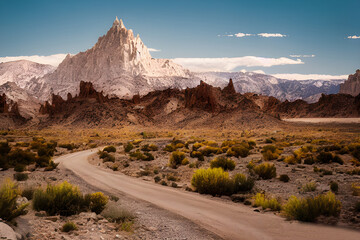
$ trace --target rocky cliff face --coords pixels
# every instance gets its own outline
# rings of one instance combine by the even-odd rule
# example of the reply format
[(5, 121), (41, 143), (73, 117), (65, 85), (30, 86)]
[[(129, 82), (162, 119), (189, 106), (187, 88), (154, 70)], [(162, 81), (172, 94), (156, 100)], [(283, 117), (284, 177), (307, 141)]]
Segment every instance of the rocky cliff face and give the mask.
[(360, 94), (360, 70), (358, 69), (355, 74), (349, 75), (348, 80), (347, 80), (342, 84), (340, 86), (340, 91), (339, 93), (349, 94), (353, 96), (356, 96)]
[(186, 82), (189, 76), (189, 72), (171, 61), (166, 59), (153, 59), (148, 50), (138, 35), (135, 38), (132, 30), (126, 29), (122, 21), (116, 18), (113, 25), (105, 35), (99, 38), (97, 43), (90, 49), (73, 56), (68, 55), (53, 73), (46, 76), (40, 79), (33, 79), (31, 83), (30, 91), (43, 100), (47, 100), (52, 93), (65, 97), (68, 92), (74, 95), (79, 91), (79, 83), (82, 81), (91, 81), (97, 89), (106, 92), (106, 94), (129, 98), (138, 93), (142, 95), (154, 90), (172, 87), (183, 87), (183, 85), (189, 85)]
[(41, 64), (25, 60), (20, 60), (18, 61), (14, 61), (10, 62), (0, 63), (0, 85), (4, 84), (7, 82), (14, 82), (18, 87), (26, 89), (27, 85), (30, 79), (44, 76), (45, 74), (53, 72), (56, 68), (50, 65)]

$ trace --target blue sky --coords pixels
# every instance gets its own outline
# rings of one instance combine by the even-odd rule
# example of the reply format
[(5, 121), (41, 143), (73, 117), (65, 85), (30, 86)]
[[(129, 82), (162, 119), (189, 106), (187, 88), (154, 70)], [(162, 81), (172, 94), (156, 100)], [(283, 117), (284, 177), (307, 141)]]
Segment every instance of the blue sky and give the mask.
[[(256, 66), (237, 66), (233, 71), (244, 69), (249, 71), (260, 70), (268, 74), (290, 73), (344, 75), (354, 73), (360, 66), (360, 39), (349, 39), (348, 36), (360, 36), (359, 17), (357, 13), (360, 8), (360, 0), (307, 0), (297, 1), (293, 0), (211, 1), (184, 0), (180, 1), (134, 1), (123, 1), (105, 0), (101, 1), (35, 0), (0, 0), (0, 57), (13, 56), (49, 55), (63, 53), (76, 53), (92, 47), (100, 36), (107, 32), (116, 16), (123, 19), (126, 27), (133, 29), (135, 34), (139, 33), (145, 45), (162, 51), (150, 53), (156, 58), (237, 58), (247, 56), (267, 58), (287, 58), (295, 61), (299, 58), (302, 64), (288, 64), (265, 67), (260, 64)], [(283, 37), (262, 37), (261, 33), (281, 34)], [(251, 36), (235, 37), (237, 33), (251, 34)]]

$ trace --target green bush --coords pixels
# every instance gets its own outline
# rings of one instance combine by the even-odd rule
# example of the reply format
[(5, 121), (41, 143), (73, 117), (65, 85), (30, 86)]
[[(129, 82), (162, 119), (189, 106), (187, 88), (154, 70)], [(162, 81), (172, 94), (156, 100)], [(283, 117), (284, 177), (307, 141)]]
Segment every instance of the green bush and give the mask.
[(267, 209), (268, 208), (272, 210), (273, 211), (280, 211), (281, 209), (281, 205), (277, 199), (276, 198), (266, 197), (265, 194), (259, 193), (258, 192), (254, 198), (254, 206), (257, 207), (261, 206), (263, 209)]
[(52, 171), (57, 168), (57, 167), (59, 164), (60, 163), (56, 163), (52, 160), (51, 159), (47, 167), (46, 166), (44, 170), (47, 171)]
[(133, 148), (134, 150), (134, 145), (130, 142), (128, 142), (125, 146), (124, 144), (124, 149), (126, 153), (130, 152)]
[(147, 152), (143, 153), (139, 150), (134, 151), (136, 152), (131, 152), (130, 155), (130, 157), (137, 158), (135, 159), (140, 160), (149, 161), (154, 160), (154, 157), (151, 153)]
[(28, 175), (27, 173), (23, 173), (19, 172), (20, 173), (16, 173), (13, 175), (15, 180), (18, 181), (26, 181), (28, 179)]
[(309, 197), (310, 198), (300, 198), (300, 199), (295, 196), (291, 196), (288, 201), (283, 207), (285, 215), (290, 219), (293, 219), (301, 221), (310, 222), (316, 221), (317, 218), (322, 215), (325, 216), (331, 216), (338, 217), (340, 213), (341, 209), (341, 201), (337, 200), (334, 193), (329, 192), (326, 194), (319, 195), (313, 198)]
[(258, 165), (256, 165), (253, 169), (256, 174), (261, 178), (265, 180), (268, 179), (270, 179), (276, 177), (276, 168), (274, 164), (265, 162), (267, 163), (262, 163)]
[(288, 175), (284, 174), (282, 174), (281, 176), (280, 174), (279, 180), (283, 182), (289, 182), (290, 179)]
[(98, 154), (100, 159), (103, 159), (104, 164), (106, 162), (115, 162), (115, 157), (109, 153), (105, 151), (99, 151)]
[(232, 179), (233, 179), (233, 192), (235, 193), (242, 192), (246, 192), (251, 191), (254, 186), (254, 182), (255, 183), (253, 179), (249, 177), (247, 177), (243, 174), (237, 173), (239, 174), (234, 175)]
[(68, 232), (76, 230), (78, 230), (78, 229), (77, 225), (73, 222), (69, 222), (71, 221), (67, 222), (62, 226), (61, 231), (64, 232)]
[(16, 202), (17, 197), (20, 195), (20, 191), (16, 184), (12, 181), (10, 180), (6, 180), (2, 185), (0, 189), (0, 218), (6, 221), (10, 221), (14, 218), (23, 214), (26, 214), (25, 208), (29, 205), (27, 204), (17, 205)]
[(221, 168), (211, 168), (207, 169), (200, 169), (196, 170), (192, 177), (191, 183), (196, 189), (199, 193), (204, 194), (210, 194), (214, 196), (217, 195), (230, 195), (232, 192), (233, 184), (229, 177), (228, 171), (227, 173)]
[(178, 165), (182, 164), (183, 160), (187, 157), (186, 156), (184, 152), (176, 151), (174, 152), (172, 152), (172, 153), (169, 160), (169, 166), (173, 168), (177, 168)]
[(34, 210), (39, 211), (46, 211), (48, 215), (54, 215), (59, 214), (63, 216), (67, 216), (79, 213), (81, 209), (88, 206), (84, 206), (84, 200), (83, 196), (78, 187), (72, 185), (65, 181), (64, 182), (56, 185), (48, 185), (45, 190), (41, 189), (37, 189), (34, 193), (33, 200), (33, 206)]
[(229, 158), (228, 158), (221, 156), (219, 157), (217, 157), (210, 162), (210, 167), (213, 168), (219, 168), (219, 167), (226, 171), (229, 170), (231, 171), (234, 170), (235, 166), (235, 162)]
[(107, 153), (114, 152), (115, 154), (116, 150), (115, 146), (111, 146), (113, 145), (109, 146), (108, 146), (103, 149), (103, 152), (109, 152)]
[(201, 148), (197, 150), (200, 151), (203, 155), (204, 156), (209, 156), (213, 154), (215, 154), (222, 153), (221, 149), (217, 147), (207, 146), (203, 146), (205, 147), (201, 147)]
[(103, 211), (105, 207), (108, 202), (108, 197), (104, 194), (101, 192), (98, 192), (94, 193), (85, 195), (85, 198), (89, 204), (89, 209), (97, 214), (99, 214)]

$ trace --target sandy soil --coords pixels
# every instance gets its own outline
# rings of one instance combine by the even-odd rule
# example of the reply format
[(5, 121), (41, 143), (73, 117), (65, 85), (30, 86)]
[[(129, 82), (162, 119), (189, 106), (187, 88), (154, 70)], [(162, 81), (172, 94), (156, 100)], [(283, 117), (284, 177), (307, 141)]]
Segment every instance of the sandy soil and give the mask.
[(360, 118), (291, 118), (287, 119), (281, 119), (287, 122), (294, 122), (315, 123), (360, 123)]

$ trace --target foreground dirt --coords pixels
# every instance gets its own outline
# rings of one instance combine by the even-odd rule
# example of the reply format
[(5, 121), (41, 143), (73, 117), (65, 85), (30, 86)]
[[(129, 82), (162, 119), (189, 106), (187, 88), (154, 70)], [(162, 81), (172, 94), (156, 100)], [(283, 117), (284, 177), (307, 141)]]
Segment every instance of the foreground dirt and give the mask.
[(181, 215), (218, 234), (222, 237), (228, 239), (339, 239), (340, 236), (345, 239), (354, 239), (360, 237), (360, 232), (350, 230), (345, 228), (329, 227), (320, 225), (302, 224), (294, 222), (287, 222), (283, 219), (271, 214), (257, 214), (245, 206), (213, 198), (213, 199), (199, 195), (199, 194), (180, 191), (126, 176), (99, 168), (88, 163), (88, 157), (95, 153), (91, 150), (81, 152), (64, 156), (57, 159), (64, 167), (70, 169), (76, 174), (91, 184), (107, 191), (114, 189), (125, 192), (127, 194), (145, 200), (158, 206)]

